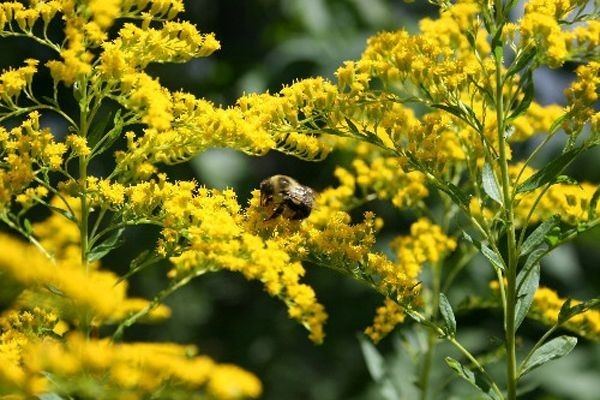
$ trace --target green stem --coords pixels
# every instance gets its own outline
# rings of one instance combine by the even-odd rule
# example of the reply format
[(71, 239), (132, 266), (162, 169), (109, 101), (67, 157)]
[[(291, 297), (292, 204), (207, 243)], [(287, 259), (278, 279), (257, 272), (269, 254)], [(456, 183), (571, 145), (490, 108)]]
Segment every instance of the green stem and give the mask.
[(125, 329), (129, 327), (146, 315), (158, 306), (169, 296), (177, 290), (185, 285), (195, 278), (203, 274), (209, 270), (207, 269), (202, 269), (197, 271), (193, 274), (181, 279), (181, 280), (172, 282), (170, 285), (158, 293), (145, 307), (121, 322), (115, 331), (112, 338), (113, 342), (121, 341)]
[[(511, 191), (507, 157), (506, 152), (504, 102), (502, 68), (503, 70), (503, 47), (501, 43), (494, 47), (496, 90), (496, 109), (497, 131), (499, 150), (499, 162), (501, 171), (502, 189), (507, 236), (507, 244), (508, 252), (506, 266), (506, 281), (505, 332), (505, 342), (507, 354), (507, 390), (508, 400), (516, 400), (517, 375), (516, 344), (515, 337), (516, 331), (515, 320), (516, 298), (516, 274), (518, 258), (514, 218), (513, 202)], [(502, 21), (502, 10), (497, 7), (503, 5), (501, 1), (496, 1), (497, 11), (497, 27)]]
[(497, 398), (503, 399), (504, 397), (501, 390), (498, 387), (494, 381), (485, 370), (484, 368), (475, 357), (454, 338), (448, 338), (448, 341), (452, 344), (471, 362), (473, 366), (477, 369), (485, 376), (495, 393), (500, 397)]
[[(465, 356), (471, 363), (473, 367), (480, 371), (496, 394), (497, 394), (499, 399), (504, 399), (502, 392), (492, 378), (487, 372), (481, 363), (454, 337), (447, 336), (445, 332), (439, 327), (429, 324), (423, 324), (424, 327), (430, 330), (440, 337), (443, 337)], [(427, 320), (424, 315), (423, 315), (417, 311), (405, 309), (409, 315), (412, 314), (413, 319), (418, 323), (422, 324), (422, 322)]]
[(32, 244), (54, 264), (55, 260), (52, 254), (51, 254), (36, 240), (34, 236), (23, 229), (19, 224), (12, 221), (8, 215), (4, 214), (0, 218), (3, 222), (7, 224), (10, 228), (15, 230), (19, 232), (23, 236)]
[[(428, 395), (430, 374), (434, 355), (437, 344), (437, 334), (432, 330), (428, 331), (427, 346), (427, 350), (424, 357), (420, 380), (421, 395), (420, 400), (426, 400)], [(431, 318), (434, 322), (437, 318), (439, 306), (439, 301), (441, 282), (441, 270), (440, 265), (436, 263), (437, 264), (432, 265), (432, 305)]]
[[(80, 230), (81, 252), (81, 262), (85, 267), (87, 273), (89, 268), (87, 257), (89, 246), (88, 237), (89, 209), (87, 199), (87, 157), (82, 155), (79, 158), (79, 173), (81, 189), (80, 199), (81, 207)], [(84, 118), (82, 121), (82, 131), (83, 133), (84, 122)]]

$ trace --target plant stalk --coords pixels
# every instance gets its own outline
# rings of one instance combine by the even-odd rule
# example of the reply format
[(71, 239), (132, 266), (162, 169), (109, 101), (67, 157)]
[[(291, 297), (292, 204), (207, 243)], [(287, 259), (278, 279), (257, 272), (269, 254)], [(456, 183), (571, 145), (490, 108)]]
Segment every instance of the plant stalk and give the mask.
[[(427, 400), (429, 389), (429, 382), (431, 369), (436, 346), (437, 346), (437, 334), (431, 330), (428, 332), (427, 343), (427, 350), (424, 356), (419, 385), (421, 389), (420, 400)], [(437, 264), (432, 265), (432, 304), (431, 319), (435, 321), (437, 318), (439, 310), (439, 301), (441, 282), (441, 270), (440, 265), (436, 263)]]
[(507, 390), (508, 400), (516, 400), (517, 373), (516, 346), (515, 336), (516, 332), (515, 319), (516, 297), (516, 277), (518, 257), (514, 218), (514, 212), (511, 191), (506, 150), (505, 128), (505, 118), (502, 69), (503, 65), (503, 47), (501, 43), (494, 48), (496, 88), (495, 104), (496, 108), (497, 130), (499, 150), (499, 164), (501, 172), (503, 202), (505, 221), (507, 225), (507, 246), (508, 252), (506, 266), (506, 296), (505, 317), (505, 341), (507, 356)]

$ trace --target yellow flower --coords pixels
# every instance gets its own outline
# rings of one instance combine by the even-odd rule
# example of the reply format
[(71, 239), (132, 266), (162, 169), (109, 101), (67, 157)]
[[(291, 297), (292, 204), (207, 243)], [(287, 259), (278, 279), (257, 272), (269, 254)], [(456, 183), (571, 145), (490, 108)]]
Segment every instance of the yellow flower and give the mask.
[[(262, 393), (262, 385), (254, 375), (236, 366), (227, 364), (218, 364), (208, 357), (196, 355), (196, 348), (166, 343), (138, 343), (116, 344), (104, 339), (87, 339), (79, 334), (70, 334), (62, 341), (49, 339), (32, 341), (21, 346), (22, 364), (28, 379), (38, 378), (52, 374), (52, 379), (45, 379), (45, 389), (77, 390), (78, 395), (89, 397), (99, 396), (104, 399), (122, 399), (124, 394), (130, 394), (135, 398), (144, 398), (155, 394), (159, 388), (162, 396), (168, 397), (172, 393), (184, 394), (191, 398), (200, 392), (216, 399), (228, 400), (250, 398), (256, 398)], [(26, 386), (22, 377), (17, 383), (23, 382), (21, 386)], [(36, 395), (41, 393), (34, 390), (31, 394)]]
[[(559, 312), (566, 299), (559, 297), (557, 293), (550, 288), (540, 287), (535, 294), (530, 314), (534, 317), (549, 325), (556, 323)], [(596, 340), (600, 340), (600, 311), (596, 310), (588, 310), (569, 319), (564, 326), (569, 329), (579, 333), (585, 336)], [(579, 301), (572, 301), (571, 306), (574, 306), (580, 303)]]
[(512, 123), (515, 129), (514, 133), (510, 137), (510, 141), (523, 141), (528, 139), (534, 135), (540, 133), (548, 133), (553, 123), (565, 113), (564, 108), (554, 104), (546, 106), (542, 106), (535, 102), (532, 102), (526, 112), (522, 115), (516, 118)]
[(592, 61), (589, 63), (578, 67), (576, 71), (576, 78), (565, 92), (567, 98), (569, 103), (567, 109), (570, 117), (563, 122), (563, 126), (568, 134), (576, 134), (580, 132), (585, 124), (592, 119), (595, 114), (597, 116), (594, 106), (597, 102), (599, 98), (600, 84), (600, 62)]
[(34, 175), (41, 166), (53, 170), (59, 169), (62, 165), (62, 157), (68, 148), (62, 143), (57, 143), (49, 129), (40, 127), (40, 113), (32, 112), (20, 125), (8, 131), (0, 126), (0, 148), (4, 153), (4, 165), (0, 170), (0, 208), (5, 207), (13, 197), (18, 195), (26, 189), (34, 179)]
[(400, 270), (415, 280), (420, 274), (423, 264), (428, 263), (434, 264), (439, 262), (448, 254), (455, 249), (457, 244), (454, 239), (445, 235), (440, 227), (434, 224), (426, 218), (421, 218), (412, 224), (410, 230), (410, 235), (397, 237), (391, 245), (395, 252)]
[(66, 140), (66, 144), (72, 149), (74, 155), (79, 156), (87, 156), (91, 153), (91, 149), (88, 147), (86, 138), (78, 135), (70, 134), (72, 135), (67, 136)]
[(366, 328), (364, 332), (366, 335), (370, 337), (373, 342), (377, 343), (393, 330), (396, 325), (403, 322), (405, 318), (405, 314), (400, 306), (392, 300), (388, 298), (386, 298), (383, 306), (377, 308), (375, 317), (372, 325)]
[[(575, 225), (579, 222), (587, 221), (590, 204), (593, 195), (597, 187), (587, 182), (583, 182), (578, 184), (560, 183), (552, 185), (543, 195), (537, 204), (529, 222), (534, 223), (549, 219), (555, 215), (559, 216), (561, 220), (568, 224)], [(542, 192), (543, 188), (540, 188), (533, 191), (521, 194), (516, 197), (516, 201), (515, 215), (517, 224), (523, 224), (536, 200)], [(535, 173), (535, 169), (526, 167), (519, 182), (524, 182), (527, 178)], [(510, 172), (512, 176), (522, 169), (522, 164), (517, 164), (510, 167)], [(600, 203), (597, 208), (597, 212), (600, 212)]]
[(17, 96), (31, 85), (33, 76), (37, 71), (37, 66), (39, 61), (32, 59), (25, 60), (26, 66), (15, 69), (11, 69), (4, 71), (0, 74), (0, 91), (2, 98), (6, 101), (10, 98)]

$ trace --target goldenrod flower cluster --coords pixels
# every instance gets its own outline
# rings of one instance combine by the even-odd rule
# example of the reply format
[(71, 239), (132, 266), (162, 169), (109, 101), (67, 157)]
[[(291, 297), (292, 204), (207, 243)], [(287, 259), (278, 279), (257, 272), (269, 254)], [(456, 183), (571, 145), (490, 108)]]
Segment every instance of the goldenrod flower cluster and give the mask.
[[(541, 286), (537, 289), (534, 295), (532, 304), (527, 316), (546, 325), (551, 326), (557, 324), (560, 311), (567, 300), (567, 298), (560, 297), (556, 291), (550, 288)], [(575, 314), (565, 321), (561, 323), (560, 327), (564, 328), (576, 333), (581, 336), (596, 341), (600, 340), (600, 312), (596, 309), (589, 309), (581, 313)], [(492, 281), (489, 286), (497, 293), (499, 285), (497, 281)], [(571, 308), (582, 303), (577, 300), (571, 300)]]
[[(532, 307), (530, 311), (530, 316), (548, 325), (552, 325), (556, 323), (558, 319), (559, 312), (567, 299), (561, 297), (552, 289), (545, 287), (540, 287), (536, 292), (534, 296)], [(600, 311), (592, 309), (574, 316), (564, 323), (564, 327), (592, 340), (600, 340)], [(576, 301), (572, 301), (570, 306), (575, 306), (581, 302)]]
[(4, 102), (9, 103), (18, 100), (13, 98), (19, 95), (26, 89), (30, 88), (34, 74), (37, 72), (38, 61), (33, 59), (25, 60), (26, 66), (15, 69), (8, 69), (7, 71), (3, 71), (0, 75), (0, 93)]
[(356, 173), (356, 180), (358, 185), (365, 193), (374, 192), (380, 200), (391, 200), (396, 207), (403, 208), (415, 206), (415, 203), (424, 198), (429, 194), (426, 184), (425, 176), (420, 171), (414, 171), (406, 172), (402, 169), (400, 160), (395, 157), (376, 157), (370, 163), (362, 159), (358, 158), (353, 161), (352, 165)]
[[(159, 393), (168, 398), (182, 397), (200, 400), (201, 392), (218, 399), (229, 400), (258, 397), (263, 389), (256, 377), (236, 366), (216, 363), (208, 357), (196, 355), (196, 348), (172, 344), (144, 343), (113, 344), (109, 340), (87, 339), (78, 334), (68, 334), (64, 340), (54, 339), (51, 335), (40, 333), (55, 322), (52, 315), (47, 315), (44, 324), (35, 324), (35, 319), (41, 319), (37, 315), (25, 312), (0, 336), (0, 386), (9, 388), (21, 398), (43, 394), (50, 390), (61, 390), (66, 387), (76, 387), (77, 394), (86, 398), (118, 399), (127, 398), (145, 398)], [(16, 319), (11, 315), (7, 319)]]
[[(127, 282), (120, 282), (113, 272), (99, 270), (98, 263), (87, 266), (94, 269), (86, 272), (74, 248), (80, 245), (72, 223), (57, 214), (34, 227), (46, 248), (54, 253), (55, 263), (51, 262), (30, 245), (4, 235), (0, 236), (0, 248), (10, 248), (12, 252), (2, 252), (0, 271), (3, 277), (2, 291), (12, 290), (13, 308), (0, 316), (0, 389), (25, 397), (67, 387), (72, 388), (84, 397), (121, 398), (143, 398), (161, 391), (166, 396), (199, 396), (200, 391), (220, 399), (256, 398), (261, 393), (261, 385), (257, 378), (235, 366), (217, 364), (208, 357), (194, 355), (195, 349), (172, 344), (146, 343), (116, 344), (107, 339), (87, 339), (76, 332), (87, 325), (97, 328), (102, 325), (116, 323), (148, 306), (148, 300), (126, 297)], [(169, 318), (170, 310), (165, 306), (161, 305), (148, 312), (145, 321), (154, 322)], [(64, 341), (60, 338), (70, 329), (74, 330)], [(62, 203), (55, 201), (56, 207)]]
[(515, 119), (512, 123), (514, 131), (510, 137), (510, 140), (515, 142), (520, 141), (524, 141), (532, 137), (537, 134), (549, 132), (554, 122), (566, 113), (562, 106), (554, 104), (546, 106), (542, 106), (536, 102), (532, 102), (526, 112), (522, 115)]
[[(597, 145), (599, 65), (595, 60), (577, 68), (575, 80), (566, 92), (567, 107), (532, 102), (533, 84), (526, 70), (541, 63), (555, 67), (569, 61), (592, 59), (600, 44), (598, 21), (587, 21), (568, 31), (569, 18), (583, 9), (585, 2), (577, 0), (529, 0), (522, 20), (503, 25), (491, 20), (487, 2), (459, 0), (442, 8), (438, 18), (422, 20), (416, 35), (403, 30), (382, 32), (370, 38), (360, 59), (343, 63), (332, 81), (319, 77), (296, 81), (276, 93), (246, 94), (227, 108), (187, 93), (171, 91), (144, 70), (152, 63), (179, 63), (210, 55), (221, 47), (213, 33), (201, 34), (193, 24), (175, 19), (183, 9), (182, 0), (40, 0), (0, 3), (0, 37), (27, 36), (52, 50), (56, 58), (44, 63), (54, 81), (54, 96), (40, 101), (31, 89), (40, 61), (27, 59), (25, 66), (0, 72), (0, 120), (17, 119), (10, 129), (0, 126), (0, 219), (31, 242), (27, 244), (7, 234), (0, 235), (0, 265), (2, 301), (11, 306), (0, 318), (0, 393), (25, 398), (48, 393), (111, 399), (160, 397), (234, 399), (259, 397), (262, 387), (256, 377), (232, 365), (220, 365), (186, 347), (173, 344), (119, 342), (124, 329), (138, 321), (155, 322), (169, 317), (170, 310), (162, 304), (166, 296), (201, 274), (227, 270), (261, 282), (268, 294), (284, 301), (290, 317), (305, 325), (313, 342), (322, 342), (327, 314), (311, 287), (302, 282), (307, 266), (323, 266), (367, 284), (386, 298), (367, 334), (377, 342), (404, 320), (408, 310), (418, 313), (420, 278), (424, 266), (439, 274), (446, 257), (458, 249), (455, 226), (467, 221), (492, 244), (516, 235), (514, 231), (559, 215), (564, 225), (592, 224), (594, 185), (555, 182), (518, 193), (519, 185), (537, 173), (527, 164), (511, 161), (511, 145), (544, 133), (549, 140), (561, 126), (571, 136), (570, 146), (589, 123), (592, 129), (585, 145)], [(270, 217), (254, 191), (247, 206), (241, 205), (233, 189), (219, 190), (203, 187), (192, 181), (170, 181), (160, 167), (185, 161), (212, 147), (225, 147), (260, 156), (272, 150), (318, 162), (336, 148), (352, 159), (335, 170), (339, 185), (319, 191), (311, 215), (300, 221)], [(120, 278), (99, 260), (117, 246), (126, 228), (147, 223), (161, 229), (157, 246), (142, 263), (136, 258), (128, 275)], [(376, 248), (377, 234), (384, 222), (369, 211), (354, 221), (349, 212), (380, 199), (418, 214), (408, 233), (391, 242), (392, 259)], [(162, 258), (172, 262), (165, 289), (151, 301), (127, 296), (127, 278)], [(532, 312), (542, 320), (555, 321), (560, 299), (548, 289), (537, 291)], [(116, 167), (103, 175), (93, 175), (88, 167), (97, 155), (111, 150), (121, 137), (126, 140), (126, 148), (114, 152)], [(592, 338), (598, 335), (598, 316), (590, 311), (570, 321), (567, 326)], [(66, 120), (70, 130), (63, 136), (40, 125), (41, 112), (53, 112)], [(446, 223), (437, 225), (425, 202), (432, 191), (438, 190)], [(71, 87), (79, 113), (73, 118), (62, 109), (58, 86)], [(46, 220), (31, 224), (26, 212), (38, 204), (53, 212)], [(108, 117), (104, 131), (96, 132), (106, 99), (121, 109)], [(47, 26), (59, 17), (64, 28), (62, 38), (53, 38)], [(516, 52), (514, 64), (502, 62), (502, 48)], [(97, 336), (116, 324), (112, 339)], [(519, 265), (519, 256), (510, 253), (513, 270)], [(490, 25), (499, 30), (492, 41)]]
[[(412, 224), (409, 235), (398, 237), (390, 244), (396, 255), (395, 265), (398, 271), (414, 281), (418, 281), (423, 268), (426, 264), (433, 265), (438, 264), (456, 248), (457, 244), (455, 240), (444, 234), (441, 228), (425, 218), (421, 218)], [(390, 298), (386, 298), (383, 305), (377, 309), (373, 324), (365, 329), (365, 334), (369, 336), (374, 342), (378, 342), (394, 329), (396, 325), (404, 321), (406, 314), (400, 305)]]
[[(559, 183), (552, 185), (543, 193), (543, 187), (517, 196), (517, 206), (515, 210), (515, 214), (518, 223), (524, 223), (526, 220), (534, 204), (536, 204), (535, 211), (530, 215), (529, 223), (535, 223), (546, 220), (557, 214), (563, 222), (572, 225), (577, 225), (577, 223), (588, 221), (591, 202), (597, 187), (587, 182), (579, 183)], [(536, 172), (535, 169), (517, 164), (511, 170), (517, 173), (524, 168), (520, 182), (522, 182)], [(596, 204), (596, 212), (600, 212), (600, 204)]]
[(540, 50), (541, 60), (552, 67), (558, 67), (568, 60), (588, 53), (588, 48), (595, 52), (600, 42), (600, 38), (598, 34), (598, 21), (591, 20), (571, 31), (564, 29), (565, 22), (573, 12), (585, 7), (588, 2), (579, 0), (531, 0), (526, 4), (524, 16), (520, 22), (520, 31), (525, 45), (536, 45)]
[(578, 67), (576, 71), (576, 78), (571, 85), (565, 92), (565, 94), (569, 102), (567, 109), (571, 117), (562, 124), (568, 133), (578, 133), (586, 123), (590, 122), (592, 130), (596, 135), (600, 132), (600, 113), (594, 108), (598, 101), (600, 94), (600, 62), (594, 61)]
[(401, 307), (391, 299), (386, 298), (383, 305), (376, 310), (376, 315), (372, 325), (366, 328), (364, 332), (373, 342), (377, 343), (386, 336), (399, 324), (403, 322), (406, 316)]
[(431, 221), (425, 218), (422, 218), (412, 224), (410, 230), (410, 235), (396, 238), (391, 245), (396, 254), (397, 262), (402, 270), (410, 277), (415, 278), (419, 276), (423, 264), (428, 263), (435, 264), (441, 261), (444, 257), (452, 252), (457, 246), (456, 240), (444, 234), (441, 227), (432, 223)]
[[(20, 125), (10, 130), (0, 127), (0, 150), (3, 157), (0, 170), (0, 210), (10, 206), (10, 202), (17, 196), (24, 192), (29, 185), (34, 181), (38, 170), (47, 171), (59, 169), (62, 165), (63, 157), (68, 148), (65, 144), (57, 142), (48, 128), (42, 128), (39, 121), (40, 113), (32, 112)], [(43, 197), (46, 193), (42, 188), (32, 192), (28, 192), (24, 195), (29, 197), (36, 195)], [(20, 198), (20, 202), (25, 203), (24, 199)]]

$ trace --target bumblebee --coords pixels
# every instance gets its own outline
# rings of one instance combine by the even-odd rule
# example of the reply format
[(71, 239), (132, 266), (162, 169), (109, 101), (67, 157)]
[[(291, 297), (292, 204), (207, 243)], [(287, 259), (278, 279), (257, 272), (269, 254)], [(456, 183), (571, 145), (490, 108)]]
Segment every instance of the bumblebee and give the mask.
[(315, 199), (315, 192), (310, 188), (300, 184), (291, 177), (284, 175), (275, 175), (260, 182), (260, 205), (273, 213), (264, 220), (266, 221), (271, 220), (280, 216), (292, 220), (301, 220), (307, 218), (310, 214), (314, 205)]

